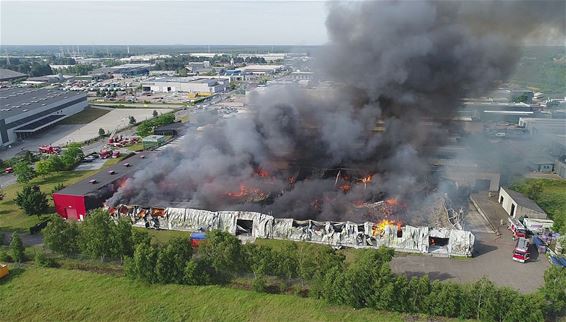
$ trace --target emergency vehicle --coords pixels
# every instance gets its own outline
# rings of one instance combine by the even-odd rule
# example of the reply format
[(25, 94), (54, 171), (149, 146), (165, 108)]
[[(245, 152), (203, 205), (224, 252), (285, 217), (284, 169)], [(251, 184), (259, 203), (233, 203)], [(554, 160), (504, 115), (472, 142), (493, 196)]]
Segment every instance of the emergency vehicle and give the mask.
[(529, 241), (525, 238), (520, 237), (517, 241), (515, 248), (513, 252), (513, 260), (523, 263), (527, 262), (528, 261), (530, 257), (529, 246), (530, 246)]

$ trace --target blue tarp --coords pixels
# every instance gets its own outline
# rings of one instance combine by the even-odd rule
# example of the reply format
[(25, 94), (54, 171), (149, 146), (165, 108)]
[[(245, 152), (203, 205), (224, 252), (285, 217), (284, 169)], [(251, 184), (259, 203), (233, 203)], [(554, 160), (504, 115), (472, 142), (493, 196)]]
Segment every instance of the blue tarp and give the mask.
[(196, 240), (205, 240), (206, 238), (206, 233), (200, 232), (195, 232), (191, 233), (191, 239)]
[(533, 240), (534, 244), (538, 247), (545, 246), (545, 243), (537, 236), (533, 236)]
[(553, 265), (561, 267), (566, 267), (566, 258), (562, 257), (554, 256), (550, 256), (551, 262)]

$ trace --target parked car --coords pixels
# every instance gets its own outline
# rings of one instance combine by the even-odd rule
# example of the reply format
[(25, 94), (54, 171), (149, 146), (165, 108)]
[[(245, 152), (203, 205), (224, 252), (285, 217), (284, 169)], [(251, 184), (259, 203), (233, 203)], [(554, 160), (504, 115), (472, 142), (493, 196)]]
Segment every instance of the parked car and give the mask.
[(4, 173), (9, 174), (14, 172), (14, 171), (12, 167), (8, 167), (4, 169)]
[(87, 157), (83, 158), (82, 162), (89, 163), (89, 162), (93, 162), (95, 159), (95, 157), (91, 155), (88, 155), (90, 156), (85, 156)]

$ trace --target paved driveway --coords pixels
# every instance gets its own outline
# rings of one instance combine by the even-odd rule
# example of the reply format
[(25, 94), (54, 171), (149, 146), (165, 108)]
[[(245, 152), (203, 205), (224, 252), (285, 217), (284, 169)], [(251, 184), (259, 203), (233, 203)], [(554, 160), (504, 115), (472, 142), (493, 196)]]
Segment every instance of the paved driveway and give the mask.
[(512, 260), (512, 252), (515, 244), (509, 231), (502, 229), (502, 236), (498, 237), (492, 233), (475, 233), (476, 239), (475, 249), (477, 253), (474, 258), (464, 259), (411, 255), (395, 257), (391, 263), (392, 270), (396, 273), (403, 273), (409, 276), (421, 276), (426, 274), (432, 279), (459, 282), (473, 282), (484, 276), (498, 285), (511, 287), (523, 293), (531, 292), (542, 286), (544, 281), (544, 272), (550, 264), (544, 255), (539, 256), (533, 248), (531, 252), (532, 260), (524, 264), (519, 263)]

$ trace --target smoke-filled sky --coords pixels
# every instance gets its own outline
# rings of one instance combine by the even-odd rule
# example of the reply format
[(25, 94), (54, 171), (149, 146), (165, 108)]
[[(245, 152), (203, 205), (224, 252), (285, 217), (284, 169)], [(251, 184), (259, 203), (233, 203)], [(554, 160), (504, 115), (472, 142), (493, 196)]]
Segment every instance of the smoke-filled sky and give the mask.
[(522, 40), (521, 36), (542, 25), (563, 23), (563, 2), (553, 2), (541, 7), (539, 2), (515, 1), (494, 2), (398, 1), (384, 2), (370, 1), (364, 2), (330, 4), (325, 26), (330, 40), (316, 59), (317, 75), (335, 85), (329, 89), (274, 88), (250, 98), (250, 113), (228, 119), (222, 119), (201, 131), (190, 132), (177, 148), (165, 150), (148, 169), (140, 170), (109, 202), (149, 205), (166, 202), (187, 202), (189, 206), (210, 209), (245, 209), (271, 213), (276, 216), (333, 220), (365, 220), (352, 206), (389, 197), (399, 198), (411, 206), (426, 200), (435, 183), (430, 177), (429, 157), (447, 138), (453, 125), (450, 121), (463, 97), (484, 94), (510, 75), (520, 54), (516, 47)]
[[(238, 0), (222, 1), (198, 1), (194, 0), (178, 1), (130, 1), (126, 0), (74, 1), (58, 1), (42, 0), (38, 1), (2, 0), (0, 4), (0, 45), (129, 45), (144, 44), (167, 45), (176, 44), (199, 45), (280, 45), (318, 45), (326, 42), (329, 38), (323, 23), (329, 10), (325, 1), (297, 1), (293, 0), (277, 1), (242, 1)], [(566, 39), (554, 30), (545, 31), (529, 37), (527, 43), (532, 44), (544, 44), (563, 45)], [(419, 1), (411, 1), (417, 9)], [(539, 6), (545, 6), (545, 2), (540, 2)]]

